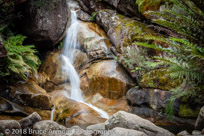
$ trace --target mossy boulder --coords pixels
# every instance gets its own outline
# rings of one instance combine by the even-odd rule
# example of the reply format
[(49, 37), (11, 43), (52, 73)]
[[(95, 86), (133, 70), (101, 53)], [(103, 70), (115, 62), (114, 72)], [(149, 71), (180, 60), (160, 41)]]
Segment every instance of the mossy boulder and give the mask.
[(180, 106), (179, 115), (180, 117), (191, 118), (196, 118), (198, 116), (200, 109), (201, 108), (196, 107), (198, 108), (193, 108), (191, 107), (187, 104), (181, 104)]
[(176, 79), (172, 79), (167, 73), (167, 69), (163, 68), (162, 68), (160, 69), (153, 70), (147, 73), (143, 74), (141, 78), (138, 81), (139, 86), (141, 86), (143, 88), (156, 88), (164, 90), (170, 90), (179, 86), (180, 84), (181, 86), (182, 80)]

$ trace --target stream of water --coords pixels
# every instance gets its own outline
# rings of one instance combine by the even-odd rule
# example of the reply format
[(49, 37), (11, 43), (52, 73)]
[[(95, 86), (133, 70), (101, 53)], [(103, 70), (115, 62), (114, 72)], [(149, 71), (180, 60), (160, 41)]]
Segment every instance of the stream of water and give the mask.
[[(71, 23), (66, 35), (64, 43), (63, 51), (61, 55), (62, 61), (62, 67), (63, 73), (66, 73), (66, 75), (61, 75), (64, 76), (69, 77), (69, 79), (71, 87), (71, 94), (70, 96), (66, 95), (65, 96), (76, 101), (86, 104), (88, 106), (93, 109), (101, 115), (101, 117), (108, 119), (109, 117), (109, 115), (104, 111), (90, 104), (85, 102), (80, 89), (80, 79), (78, 74), (73, 65), (75, 57), (75, 49), (80, 46), (79, 41), (78, 43), (77, 37), (79, 26), (79, 21), (77, 18), (76, 12), (75, 11), (71, 11)], [(52, 114), (51, 116), (53, 116)], [(52, 113), (53, 115), (53, 112)]]

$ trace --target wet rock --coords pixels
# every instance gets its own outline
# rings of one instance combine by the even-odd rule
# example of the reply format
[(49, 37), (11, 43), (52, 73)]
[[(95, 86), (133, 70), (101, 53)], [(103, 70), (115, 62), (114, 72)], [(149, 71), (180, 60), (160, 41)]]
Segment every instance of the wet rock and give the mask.
[(86, 129), (93, 130), (105, 130), (105, 123), (101, 123), (99, 124), (91, 125), (86, 128)]
[(102, 118), (98, 113), (87, 105), (83, 103), (72, 100), (66, 97), (67, 96), (69, 96), (66, 92), (62, 91), (56, 91), (49, 94), (52, 96), (54, 105), (55, 105), (54, 120), (69, 127), (75, 125), (77, 125), (81, 127), (81, 128), (85, 128), (90, 125), (101, 123), (105, 121), (107, 119)]
[(134, 83), (132, 79), (131, 79), (121, 67), (115, 60), (103, 60), (103, 61), (92, 64), (89, 68), (81, 72), (82, 77), (81, 80), (81, 88), (85, 95), (92, 95), (96, 93), (100, 93), (103, 97), (113, 99), (117, 99), (126, 95), (126, 93), (130, 87), (134, 85)]
[(5, 46), (4, 48), (3, 42), (0, 34), (0, 58), (3, 58), (7, 56), (7, 52)]
[[(17, 121), (13, 120), (0, 120), (0, 125), (1, 123), (0, 128), (0, 133), (2, 133), (6, 135), (7, 136), (21, 136), (20, 132), (16, 132), (21, 129), (21, 127), (19, 123)], [(13, 130), (18, 130), (14, 132), (13, 131)]]
[(43, 118), (41, 119), (47, 120), (45, 119), (50, 119), (50, 110), (42, 110), (35, 108), (33, 108), (29, 107), (16, 104), (4, 98), (0, 97), (0, 111), (1, 115), (0, 116), (0, 120), (8, 119), (9, 120), (20, 120), (25, 117), (28, 116), (34, 112), (36, 112)]
[[(62, 51), (60, 50), (56, 51), (54, 51), (47, 54), (43, 64), (42, 65), (39, 71), (39, 73), (36, 79), (41, 86), (48, 92), (51, 92), (57, 90), (56, 88), (59, 88), (60, 85), (64, 84), (69, 81), (69, 75), (66, 74), (65, 71), (62, 70), (62, 64), (63, 64), (61, 56)], [(77, 71), (88, 61), (88, 58), (86, 54), (80, 50), (76, 49), (75, 54), (74, 66)]]
[(69, 6), (70, 10), (72, 10), (76, 11), (77, 17), (79, 19), (83, 21), (91, 21), (90, 18), (91, 16), (87, 13), (82, 10), (81, 9), (77, 1), (75, 0), (67, 0), (68, 8)]
[(78, 32), (78, 39), (81, 45), (85, 50), (87, 54), (90, 59), (106, 58), (111, 55), (110, 50), (111, 44), (106, 34), (97, 24), (93, 23), (80, 23), (79, 28), (80, 26), (80, 28)]
[(200, 112), (196, 121), (195, 125), (195, 129), (200, 130), (202, 130), (204, 127), (204, 105), (200, 110)]
[(136, 115), (124, 112), (125, 111), (120, 111), (116, 113), (113, 116), (105, 122), (105, 126), (106, 130), (109, 129), (115, 128), (116, 127), (120, 127), (130, 129), (137, 130), (143, 132), (147, 135), (156, 136), (173, 136), (173, 134), (166, 130), (157, 126), (149, 121), (142, 118)]
[(143, 88), (156, 88), (164, 90), (170, 90), (179, 86), (180, 84), (181, 86), (182, 81), (178, 79), (173, 79), (169, 77), (171, 76), (167, 75), (167, 70), (165, 69), (156, 69), (142, 75), (142, 76), (138, 81), (139, 86), (141, 86)]
[(65, 31), (69, 24), (69, 15), (68, 8), (66, 2), (66, 0), (56, 0), (51, 2), (48, 0), (41, 1), (39, 0), (29, 0), (24, 7), (23, 6), (24, 10), (22, 13), (24, 17), (22, 20), (23, 21), (23, 25), (21, 27), (24, 34), (28, 36), (29, 39), (32, 39), (32, 42), (41, 49), (45, 50), (57, 44), (65, 35)]
[(33, 80), (29, 80), (25, 83), (21, 83), (17, 84), (14, 86), (12, 86), (7, 89), (0, 92), (0, 95), (5, 98), (8, 99), (13, 102), (20, 105), (34, 107), (32, 108), (37, 108), (45, 110), (51, 109), (52, 105), (51, 101), (51, 97), (46, 93), (46, 91), (39, 86)]
[(148, 136), (143, 132), (135, 130), (122, 128), (118, 127), (117, 127), (115, 128), (114, 128), (107, 133), (108, 134), (104, 136)]
[[(153, 109), (157, 111), (161, 111), (165, 109), (168, 105), (168, 101), (165, 101), (171, 97), (171, 92), (167, 91), (163, 91), (158, 89), (139, 89), (133, 88), (128, 91), (126, 96), (128, 101), (130, 102), (130, 104), (134, 106), (135, 105), (139, 106), (143, 105), (147, 105)], [(178, 112), (180, 105), (178, 101), (176, 101), (174, 105), (175, 108)]]
[(92, 104), (93, 105), (107, 112), (110, 116), (117, 112), (121, 110), (124, 111), (128, 112), (132, 111), (131, 107), (130, 107), (125, 99), (126, 98), (116, 99), (111, 99), (105, 98), (98, 93), (95, 93), (97, 94), (85, 97), (85, 101)]
[(177, 136), (182, 136), (191, 135), (186, 131), (187, 130), (183, 131), (177, 134)]
[(19, 122), (21, 126), (21, 127), (23, 130), (27, 130), (27, 134), (29, 131), (29, 129), (32, 129), (35, 123), (36, 123), (42, 120), (40, 116), (37, 112), (35, 112), (25, 118), (21, 119)]
[(195, 130), (192, 132), (192, 135), (201, 135), (201, 131)]

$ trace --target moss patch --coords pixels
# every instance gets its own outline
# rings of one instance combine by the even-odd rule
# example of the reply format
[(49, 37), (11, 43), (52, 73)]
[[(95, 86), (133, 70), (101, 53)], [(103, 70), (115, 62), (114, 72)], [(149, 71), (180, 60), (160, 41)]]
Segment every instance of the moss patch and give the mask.
[(171, 78), (167, 73), (167, 69), (161, 68), (163, 69), (158, 69), (150, 71), (151, 72), (146, 73), (142, 76), (138, 82), (139, 85), (144, 88), (156, 88), (164, 90), (170, 90), (179, 86), (180, 84), (181, 86), (182, 81), (177, 79), (171, 79)]
[(197, 108), (193, 109), (186, 104), (181, 104), (180, 107), (179, 116), (181, 117), (192, 118), (196, 118), (198, 116), (200, 108)]

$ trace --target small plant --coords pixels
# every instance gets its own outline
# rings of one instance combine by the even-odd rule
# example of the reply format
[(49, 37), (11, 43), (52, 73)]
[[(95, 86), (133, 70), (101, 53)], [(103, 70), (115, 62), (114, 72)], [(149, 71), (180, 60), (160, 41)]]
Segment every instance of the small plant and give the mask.
[(90, 21), (95, 21), (96, 17), (97, 13), (98, 15), (98, 10), (97, 12), (93, 12), (90, 17), (90, 19), (89, 17)]
[(38, 52), (35, 50), (33, 45), (31, 45), (23, 46), (23, 41), (24, 41), (26, 37), (21, 35), (17, 35), (15, 36), (11, 36), (6, 40), (3, 41), (4, 45), (7, 50), (8, 54), (8, 57), (3, 60), (3, 64), (0, 68), (0, 78), (4, 80), (7, 79), (13, 79), (22, 80), (26, 80), (30, 73), (31, 74), (33, 72), (37, 72), (37, 69), (40, 63), (38, 57), (34, 54)]

